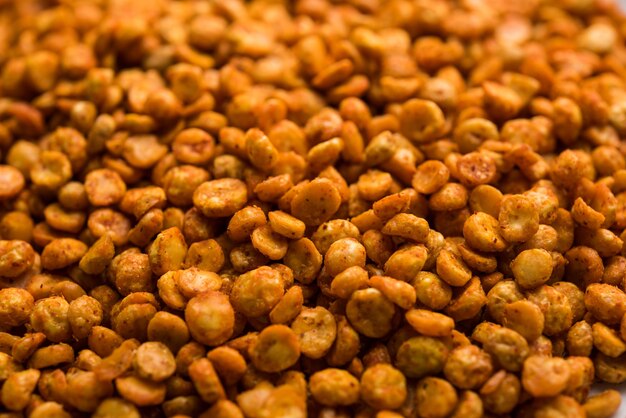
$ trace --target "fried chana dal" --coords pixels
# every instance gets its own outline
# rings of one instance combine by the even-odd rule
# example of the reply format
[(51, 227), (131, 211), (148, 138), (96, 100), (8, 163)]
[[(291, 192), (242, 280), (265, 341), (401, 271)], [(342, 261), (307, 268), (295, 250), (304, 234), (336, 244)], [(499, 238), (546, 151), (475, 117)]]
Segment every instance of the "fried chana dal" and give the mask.
[(0, 416), (10, 418), (130, 417), (201, 418), (437, 418), (528, 417), (609, 418), (620, 408), (621, 396), (615, 388), (589, 395), (593, 382), (626, 383), (626, 18), (612, 0), (453, 1), (449, 0), (64, 0), (0, 1), (0, 231)]

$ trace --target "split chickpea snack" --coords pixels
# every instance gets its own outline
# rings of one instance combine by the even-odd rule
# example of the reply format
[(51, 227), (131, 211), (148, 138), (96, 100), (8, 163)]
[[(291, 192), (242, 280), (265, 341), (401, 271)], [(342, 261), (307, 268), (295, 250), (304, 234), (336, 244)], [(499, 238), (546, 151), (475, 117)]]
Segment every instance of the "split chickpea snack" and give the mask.
[(612, 389), (589, 396), (593, 382), (624, 383), (626, 369), (626, 19), (610, 0), (345, 0), (62, 0), (0, 1), (0, 418), (130, 417), (273, 418), (482, 418), (608, 418), (620, 407), (620, 393)]

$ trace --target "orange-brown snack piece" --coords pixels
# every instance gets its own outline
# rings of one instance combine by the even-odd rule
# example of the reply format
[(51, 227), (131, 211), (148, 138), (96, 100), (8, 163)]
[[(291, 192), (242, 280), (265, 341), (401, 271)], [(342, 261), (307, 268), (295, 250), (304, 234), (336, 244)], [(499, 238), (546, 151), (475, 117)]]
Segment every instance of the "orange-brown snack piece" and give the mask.
[(300, 354), (300, 342), (296, 333), (289, 327), (282, 325), (271, 325), (260, 332), (258, 336), (253, 342), (249, 349), (249, 355), (254, 366), (259, 370), (265, 372), (279, 372), (287, 369), (298, 361)]
[(208, 291), (197, 296), (191, 299), (185, 309), (185, 318), (192, 336), (203, 343), (210, 345), (218, 345), (228, 340), (233, 332), (235, 324), (235, 314), (231, 303), (226, 295), (215, 291)]

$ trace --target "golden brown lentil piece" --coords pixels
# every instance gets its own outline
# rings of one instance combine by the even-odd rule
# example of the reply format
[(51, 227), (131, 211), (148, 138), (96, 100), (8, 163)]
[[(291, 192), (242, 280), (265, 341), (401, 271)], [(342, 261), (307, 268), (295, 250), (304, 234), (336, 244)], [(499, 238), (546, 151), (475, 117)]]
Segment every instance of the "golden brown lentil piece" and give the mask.
[(82, 271), (88, 274), (98, 274), (104, 271), (115, 255), (115, 249), (112, 238), (108, 234), (101, 237), (95, 242), (92, 245), (81, 259), (78, 265)]
[(544, 326), (544, 316), (540, 309), (534, 303), (524, 300), (520, 300), (508, 304), (504, 306), (503, 317), (503, 325), (517, 332), (529, 341), (535, 340), (542, 334)]
[(593, 343), (596, 349), (602, 353), (610, 357), (618, 357), (626, 351), (626, 345), (619, 335), (616, 331), (599, 322), (592, 324), (592, 331)]
[(123, 376), (125, 377), (120, 377), (115, 380), (115, 385), (118, 392), (124, 399), (138, 406), (142, 406), (159, 405), (165, 400), (166, 388), (163, 383), (158, 383), (135, 376)]
[[(495, 218), (498, 218), (501, 211), (501, 206), (503, 198), (502, 192), (496, 188), (490, 185), (479, 185), (470, 192), (468, 203), (473, 212), (484, 212)], [(502, 227), (507, 221), (506, 214), (503, 220), (499, 220)]]
[(327, 362), (332, 366), (336, 367), (345, 365), (354, 359), (360, 349), (360, 341), (359, 334), (350, 325), (345, 316), (336, 316), (337, 326), (337, 335), (334, 343), (326, 357)]
[(181, 232), (177, 227), (172, 227), (159, 233), (150, 247), (149, 254), (150, 266), (154, 274), (161, 275), (169, 271), (175, 270), (182, 267), (187, 251), (187, 245)]
[(207, 217), (220, 217), (229, 216), (233, 214), (244, 206), (247, 200), (247, 190), (245, 184), (239, 180), (233, 179), (218, 179), (201, 184), (195, 191), (193, 195), (193, 201), (195, 206)]
[(30, 178), (33, 183), (42, 187), (54, 190), (58, 189), (70, 180), (72, 176), (72, 167), (69, 160), (63, 153), (56, 151), (43, 151), (39, 157), (39, 161), (33, 165), (30, 171)]
[(147, 338), (147, 329), (149, 322), (156, 313), (158, 306), (156, 303), (142, 303), (141, 301), (137, 303), (131, 303), (118, 310), (117, 315), (112, 316), (112, 327), (120, 336), (127, 339), (133, 337), (143, 341)]
[(310, 148), (307, 154), (307, 160), (309, 169), (314, 173), (319, 173), (327, 167), (333, 166), (339, 158), (344, 146), (343, 141), (339, 138), (332, 138)]
[(415, 142), (420, 143), (430, 142), (443, 134), (445, 127), (444, 115), (440, 108), (432, 101), (417, 99), (411, 99), (403, 105), (400, 119), (402, 132), (406, 137)]
[(229, 237), (233, 240), (237, 242), (243, 241), (249, 238), (250, 235), (257, 227), (265, 225), (267, 221), (265, 214), (262, 209), (256, 206), (246, 206), (246, 207), (236, 212), (231, 218), (229, 222), (227, 232)]
[(67, 375), (67, 387), (68, 393), (81, 393), (81, 397), (69, 397), (68, 402), (77, 409), (84, 412), (90, 412), (94, 410), (103, 399), (112, 395), (113, 391), (112, 385), (108, 382), (100, 381), (97, 377), (94, 372), (78, 372)]
[(467, 153), (475, 150), (486, 141), (498, 139), (498, 130), (495, 124), (488, 120), (481, 118), (470, 118), (458, 124), (453, 133), (453, 139), (458, 144), (460, 152)]
[(366, 260), (366, 251), (362, 244), (353, 238), (343, 238), (332, 243), (324, 257), (324, 263), (327, 273), (334, 276), (353, 266), (364, 267)]
[(34, 418), (43, 418), (51, 416), (62, 418), (68, 418), (72, 416), (68, 412), (64, 410), (63, 405), (55, 402), (44, 402), (39, 404), (33, 408), (30, 416)]
[(446, 378), (457, 387), (463, 389), (474, 389), (483, 385), (491, 375), (493, 371), (493, 366), (491, 357), (484, 351), (478, 347), (473, 345), (457, 347), (451, 351), (443, 371)]
[(107, 234), (109, 234), (114, 244), (118, 246), (124, 245), (127, 241), (127, 235), (131, 228), (130, 220), (120, 213), (111, 209), (98, 209), (90, 214), (87, 222), (89, 231), (95, 238), (99, 238)]
[(497, 261), (495, 256), (489, 255), (482, 253), (477, 252), (471, 249), (463, 243), (457, 245), (457, 249), (466, 264), (471, 268), (480, 272), (489, 273), (493, 273), (497, 268)]
[(33, 333), (28, 333), (12, 345), (11, 355), (16, 361), (23, 362), (27, 360), (39, 347), (39, 346), (45, 342), (46, 338), (45, 334), (38, 332)]
[(193, 267), (188, 269), (176, 271), (174, 275), (178, 289), (184, 297), (191, 298), (209, 290), (219, 290), (222, 285), (222, 278), (213, 272), (205, 271)]
[(238, 405), (242, 411), (248, 414), (253, 411), (260, 404), (264, 404), (269, 398), (271, 394), (272, 387), (267, 384), (267, 382), (262, 382), (251, 389), (245, 391), (238, 395), (236, 399)]
[(163, 210), (163, 224), (162, 229), (168, 229), (172, 227), (178, 227), (179, 229), (183, 228), (184, 214), (182, 210), (178, 208), (171, 207)]
[(254, 192), (261, 201), (268, 202), (273, 202), (277, 201), (288, 191), (293, 187), (293, 183), (291, 179), (291, 175), (288, 173), (280, 174), (266, 179), (257, 184), (254, 188)]
[(193, 361), (189, 366), (189, 375), (198, 393), (203, 400), (210, 403), (214, 402), (225, 397), (224, 389), (214, 368), (209, 360), (205, 358), (200, 358)]
[(480, 313), (480, 311), (487, 302), (487, 298), (478, 277), (472, 277), (469, 282), (459, 289), (457, 295), (453, 297), (449, 304), (445, 309), (446, 314), (456, 321), (461, 321), (472, 318)]
[(200, 417), (203, 418), (243, 418), (244, 416), (239, 407), (234, 403), (230, 401), (226, 400), (218, 400), (214, 405), (203, 413)]
[(253, 165), (261, 170), (266, 171), (271, 169), (277, 162), (278, 156), (278, 152), (267, 136), (260, 129), (250, 129), (245, 136), (245, 146), (248, 158)]
[(384, 227), (381, 230), (384, 234), (392, 236), (406, 238), (406, 239), (422, 243), (426, 241), (430, 229), (427, 221), (420, 217), (406, 213), (402, 213), (395, 216), (385, 223)]
[(288, 242), (286, 238), (274, 232), (270, 225), (266, 224), (255, 229), (251, 235), (251, 242), (256, 249), (271, 260), (279, 260), (283, 258), (287, 252), (288, 248)]
[(185, 164), (195, 164), (200, 165), (208, 163), (214, 157), (215, 147), (214, 140), (212, 136), (200, 129), (195, 128), (191, 128), (182, 131), (176, 135), (172, 144), (172, 151), (177, 160)]
[(440, 373), (443, 369), (449, 354), (449, 349), (442, 341), (432, 337), (420, 336), (408, 338), (408, 339), (400, 344), (395, 355), (394, 365), (408, 377), (419, 378)]
[(109, 273), (116, 288), (122, 295), (128, 295), (134, 292), (151, 291), (153, 287), (149, 256), (141, 253), (135, 249), (129, 249), (116, 256), (112, 261), (109, 267)]
[(282, 324), (290, 322), (293, 319), (300, 313), (303, 307), (304, 299), (302, 288), (299, 286), (293, 286), (287, 290), (281, 299), (269, 313), (269, 318), (272, 323), (278, 324)]
[(74, 351), (71, 346), (61, 343), (63, 344), (57, 344), (37, 349), (29, 359), (28, 364), (30, 368), (37, 369), (43, 369), (48, 367), (57, 366), (64, 363), (70, 363), (74, 361)]
[(445, 183), (439, 190), (432, 194), (428, 202), (429, 209), (437, 211), (448, 211), (461, 209), (465, 207), (468, 201), (468, 192), (464, 185), (457, 183)]
[(475, 392), (471, 391), (461, 391), (458, 402), (456, 407), (450, 418), (459, 418), (463, 417), (472, 418), (477, 418), (483, 415), (483, 404), (481, 399)]
[(201, 294), (191, 299), (187, 305), (185, 312), (185, 318), (191, 334), (195, 339), (205, 344), (214, 346), (222, 343), (229, 339), (233, 332), (235, 321), (235, 315), (231, 304), (226, 295), (215, 291), (210, 291)]
[(310, 388), (313, 398), (323, 405), (332, 406), (346, 406), (351, 405), (357, 402), (359, 398), (360, 388), (360, 384), (357, 379), (345, 370), (329, 368), (315, 373), (310, 377)]
[(300, 342), (300, 350), (302, 354), (312, 359), (318, 359), (324, 356), (330, 349), (337, 335), (337, 329), (336, 322), (332, 314), (325, 308), (319, 306), (314, 308), (303, 308), (291, 324), (291, 328), (296, 334)]
[(0, 200), (8, 200), (14, 197), (21, 192), (25, 185), (25, 180), (23, 175), (18, 169), (8, 165), (0, 165), (0, 185)]
[(44, 249), (41, 256), (42, 266), (48, 269), (59, 269), (70, 265), (80, 260), (84, 256), (87, 251), (87, 246), (82, 242), (74, 239), (66, 238), (62, 238), (51, 241)]
[(68, 302), (62, 297), (55, 296), (39, 300), (35, 305), (30, 316), (30, 321), (32, 328), (36, 331), (44, 333), (48, 339), (54, 342), (60, 342), (69, 340), (71, 333), (71, 327), (68, 316), (69, 306)]
[(98, 301), (92, 297), (85, 295), (70, 302), (68, 313), (68, 320), (72, 329), (72, 332), (75, 338), (80, 339), (87, 338), (94, 326), (98, 326), (102, 322), (103, 316), (103, 312), (102, 307)]
[(233, 247), (230, 252), (229, 258), (234, 270), (239, 273), (247, 272), (254, 269), (262, 266), (268, 263), (269, 259), (262, 254), (250, 243), (247, 243)]
[(167, 169), (158, 185), (162, 186), (167, 196), (168, 201), (178, 206), (186, 207), (194, 203), (193, 198), (195, 190), (202, 184), (204, 184), (210, 177), (207, 171), (198, 167), (190, 165), (180, 165)]
[(125, 400), (117, 398), (109, 398), (104, 400), (103, 400), (94, 413), (92, 417), (99, 418), (111, 418), (119, 416), (125, 416), (129, 418), (138, 418), (141, 416), (139, 412), (133, 404)]
[(122, 344), (124, 340), (121, 336), (111, 329), (101, 326), (94, 326), (91, 331), (88, 338), (88, 347), (101, 357), (105, 357), (111, 354), (114, 349)]
[(560, 358), (548, 358), (541, 356), (530, 356), (524, 362), (522, 374), (522, 382), (524, 389), (534, 396), (556, 396), (565, 389), (568, 380), (570, 376), (570, 370), (566, 361)]
[(322, 265), (322, 256), (317, 249), (314, 243), (309, 238), (303, 238), (289, 243), (288, 250), (284, 257), (284, 264), (292, 269), (296, 280), (304, 284), (309, 284), (315, 279)]
[(554, 335), (568, 329), (573, 322), (573, 317), (572, 306), (567, 297), (552, 287), (545, 285), (527, 293), (527, 296), (530, 301), (540, 307), (545, 316), (544, 334), (549, 335)]
[(135, 188), (127, 191), (121, 201), (119, 206), (121, 210), (127, 213), (132, 214), (138, 219), (147, 213), (152, 209), (157, 208), (163, 208), (165, 204), (166, 198), (165, 191), (160, 187), (150, 186), (148, 187)]
[(539, 226), (539, 216), (534, 204), (531, 200), (522, 195), (507, 195), (502, 200), (501, 207), (498, 218), (502, 235), (508, 242), (523, 242), (528, 240), (536, 233)]
[(448, 416), (455, 408), (458, 400), (457, 392), (452, 385), (446, 381), (442, 379), (434, 377), (428, 377), (421, 380), (417, 383), (416, 400), (416, 408), (420, 417), (431, 418), (439, 418)]
[(421, 309), (412, 309), (406, 312), (405, 317), (408, 323), (419, 333), (423, 335), (437, 337), (442, 337), (449, 336), (454, 328), (454, 321), (445, 315)]
[(3, 385), (1, 393), (1, 399), (4, 406), (8, 409), (14, 411), (19, 411), (25, 408), (29, 402), (32, 393), (36, 387), (37, 383), (41, 374), (40, 370), (32, 369), (28, 369), (28, 370), (17, 372), (8, 377), (8, 378)]
[(361, 398), (371, 407), (378, 410), (385, 409), (395, 409), (399, 407), (403, 404), (407, 396), (406, 380), (402, 373), (393, 367), (387, 364), (377, 364), (365, 370), (361, 378)]
[(126, 192), (126, 185), (118, 173), (109, 169), (99, 169), (88, 173), (85, 180), (85, 192), (90, 203), (94, 206), (109, 206), (120, 202)]
[(377, 275), (370, 278), (369, 285), (373, 288), (377, 289), (391, 301), (403, 309), (410, 309), (416, 303), (416, 293), (414, 288), (409, 283), (386, 276)]
[(207, 355), (207, 357), (215, 367), (220, 377), (227, 385), (236, 383), (245, 375), (247, 368), (246, 361), (242, 355), (236, 350), (230, 347), (222, 346), (211, 350)]
[(624, 367), (624, 355), (617, 358), (608, 357), (601, 353), (598, 353), (594, 358), (594, 365), (597, 378), (602, 381), (610, 383), (621, 383), (626, 381), (626, 375)]
[(490, 183), (495, 179), (497, 167), (495, 163), (491, 157), (485, 153), (473, 152), (464, 155), (458, 159), (456, 166), (456, 176), (462, 183), (468, 187), (475, 187), (479, 185)]
[(303, 237), (305, 231), (306, 225), (300, 220), (282, 211), (273, 211), (268, 213), (269, 225), (274, 232), (290, 239), (299, 239)]
[(5, 327), (12, 327), (19, 326), (25, 323), (29, 320), (34, 309), (35, 303), (33, 296), (27, 290), (16, 288), (6, 288), (0, 290), (0, 320)]
[(506, 249), (507, 243), (500, 233), (499, 224), (496, 218), (482, 212), (470, 216), (465, 222), (463, 226), (463, 235), (469, 245), (476, 250), (488, 252), (497, 252)]
[(362, 237), (363, 244), (366, 249), (366, 253), (369, 259), (370, 259), (380, 266), (386, 263), (392, 255), (395, 248), (395, 246), (392, 238), (377, 230), (367, 230)]
[(416, 291), (418, 301), (433, 310), (439, 310), (448, 305), (452, 297), (452, 291), (449, 285), (437, 275), (433, 273), (424, 271), (425, 272), (419, 272), (411, 282)]
[(446, 249), (444, 249), (439, 252), (436, 263), (436, 270), (439, 277), (451, 286), (459, 287), (465, 285), (472, 277), (471, 269), (467, 266), (461, 257), (454, 252)]
[(247, 272), (239, 276), (235, 281), (230, 294), (230, 300), (236, 310), (246, 316), (251, 317), (268, 314), (271, 310), (279, 301), (284, 293), (283, 283), (279, 272), (269, 267), (264, 266)]
[(16, 211), (12, 211), (3, 216), (0, 221), (0, 236), (7, 240), (19, 240), (27, 242), (31, 241), (33, 237), (34, 221), (25, 213)]
[(311, 235), (311, 239), (319, 252), (325, 254), (334, 242), (344, 238), (353, 238), (360, 241), (361, 235), (358, 228), (351, 221), (340, 219), (334, 219), (320, 225), (315, 232)]
[(41, 150), (36, 144), (25, 140), (18, 140), (13, 143), (11, 147), (7, 151), (5, 157), (7, 165), (18, 169), (25, 178), (29, 178), (31, 169), (38, 161)]
[(579, 197), (575, 201), (572, 207), (571, 213), (572, 217), (576, 223), (587, 228), (593, 229), (597, 229), (601, 227), (605, 221), (605, 216), (601, 213), (595, 210), (584, 201), (583, 199)]
[(175, 372), (176, 366), (174, 357), (167, 346), (158, 342), (146, 342), (139, 346), (134, 353), (133, 364), (133, 369), (137, 372), (139, 376), (143, 377), (152, 381), (159, 382), (165, 380)]
[(339, 208), (341, 201), (341, 196), (330, 180), (326, 179), (318, 178), (303, 186), (290, 203), (292, 215), (304, 222), (308, 226), (313, 226), (322, 224), (331, 218)]
[(618, 409), (621, 403), (621, 397), (618, 391), (610, 389), (589, 397), (583, 405), (587, 418), (607, 418), (612, 416)]
[(211, 239), (202, 241), (195, 242), (190, 245), (185, 258), (184, 267), (196, 267), (199, 269), (213, 272), (217, 272), (221, 270), (225, 262), (224, 250), (216, 240)]
[(503, 414), (510, 413), (518, 403), (520, 398), (521, 386), (519, 379), (514, 375), (501, 370), (493, 375), (481, 388), (480, 393), (485, 409), (496, 414)]
[(531, 289), (539, 287), (548, 281), (551, 277), (554, 263), (551, 254), (542, 249), (532, 249), (523, 251), (513, 260), (510, 266), (517, 284), (521, 289)]
[(187, 325), (183, 319), (175, 315), (166, 312), (160, 311), (153, 316), (148, 325), (147, 332), (147, 336), (149, 340), (163, 343), (175, 354), (182, 346), (188, 342), (190, 333)]
[(521, 368), (523, 362), (529, 353), (529, 349), (527, 341), (518, 333), (510, 329), (498, 326), (493, 328), (492, 332), (483, 344), (483, 349), (492, 356), (496, 363), (506, 370), (513, 372), (518, 372)]
[(373, 205), (374, 214), (383, 220), (388, 220), (400, 213), (407, 211), (411, 204), (411, 193), (408, 189), (401, 192), (392, 194), (384, 197), (375, 202)]
[(573, 324), (567, 334), (566, 347), (569, 354), (575, 356), (590, 356), (593, 349), (593, 337), (591, 325), (585, 321), (580, 321), (574, 324)]
[(420, 193), (427, 194), (431, 194), (436, 192), (447, 183), (450, 175), (448, 168), (441, 162), (434, 160), (429, 160), (418, 166), (417, 170), (412, 180), (412, 185), (414, 189)]
[(584, 299), (585, 307), (595, 318), (608, 324), (614, 324), (619, 323), (626, 312), (626, 294), (616, 287), (606, 284), (591, 284), (586, 288)]
[(165, 304), (171, 308), (181, 310), (185, 308), (187, 301), (183, 294), (182, 294), (178, 288), (178, 279), (176, 272), (170, 271), (161, 276), (157, 282), (157, 287), (159, 291), (159, 295)]
[(266, 372), (280, 372), (290, 367), (296, 363), (300, 356), (300, 342), (295, 332), (290, 328), (284, 325), (271, 325), (261, 331), (258, 336), (253, 342), (249, 349), (249, 353), (252, 363), (258, 370)]
[(392, 328), (392, 321), (396, 311), (394, 304), (389, 300), (379, 291), (372, 288), (354, 291), (351, 296), (346, 307), (346, 314), (351, 324), (357, 331), (366, 336), (373, 338), (379, 338), (387, 334)]
[(154, 236), (163, 229), (163, 225), (164, 217), (163, 212), (159, 209), (154, 209), (146, 213), (128, 233), (128, 240), (132, 243), (138, 246), (146, 246)]

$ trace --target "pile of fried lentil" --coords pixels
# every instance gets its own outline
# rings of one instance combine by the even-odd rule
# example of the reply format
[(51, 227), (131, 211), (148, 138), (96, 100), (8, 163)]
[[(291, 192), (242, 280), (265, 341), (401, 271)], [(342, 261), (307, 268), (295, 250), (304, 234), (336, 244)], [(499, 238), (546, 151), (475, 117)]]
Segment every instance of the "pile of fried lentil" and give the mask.
[(0, 417), (65, 418), (72, 417), (357, 418), (608, 418), (620, 407), (620, 393), (611, 389), (589, 397), (593, 382), (626, 382), (626, 19), (611, 0), (186, 0), (0, 0)]

